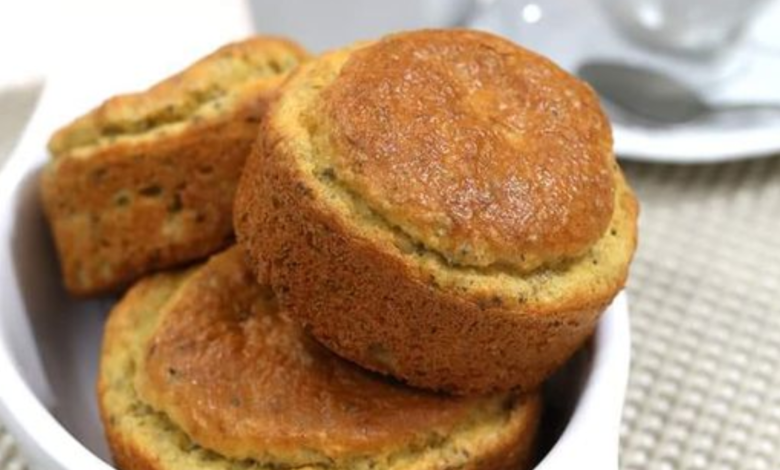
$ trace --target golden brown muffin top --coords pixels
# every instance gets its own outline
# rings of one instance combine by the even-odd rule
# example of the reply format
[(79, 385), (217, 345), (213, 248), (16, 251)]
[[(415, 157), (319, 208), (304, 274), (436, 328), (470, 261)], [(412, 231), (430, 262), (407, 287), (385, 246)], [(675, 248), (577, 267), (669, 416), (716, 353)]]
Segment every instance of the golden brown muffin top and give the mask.
[(272, 90), (281, 83), (283, 78), (300, 63), (308, 59), (309, 55), (301, 46), (285, 38), (269, 36), (254, 36), (222, 47), (197, 61), (182, 71), (141, 92), (119, 95), (108, 99), (100, 106), (55, 132), (47, 146), (54, 157), (70, 155), (84, 156), (95, 150), (130, 139), (136, 140), (157, 135), (162, 131), (174, 134), (193, 121), (212, 119), (239, 104), (245, 95), (253, 96), (260, 90)]
[(383, 379), (339, 358), (314, 341), (277, 309), (271, 291), (257, 284), (239, 249), (235, 248), (215, 257), (189, 278), (165, 308), (154, 335), (148, 344), (144, 363), (139, 368), (136, 385), (142, 398), (154, 408), (165, 413), (197, 443), (227, 457), (263, 460), (282, 458), (293, 465), (327, 462), (331, 459), (383, 451), (427, 442), (436, 435), (444, 436), (456, 426), (465, 424), (473, 414), (502, 403), (494, 398), (456, 399), (416, 390)]
[(327, 130), (332, 147), (328, 174), (367, 203), (371, 210), (430, 250), (436, 251), (451, 263), (477, 267), (500, 266), (526, 271), (582, 254), (604, 234), (613, 213), (614, 185), (611, 128), (592, 89), (548, 60), (496, 36), (469, 30), (409, 32), (393, 35), (353, 51), (334, 80), (322, 90), (321, 110), (326, 117), (321, 126)]

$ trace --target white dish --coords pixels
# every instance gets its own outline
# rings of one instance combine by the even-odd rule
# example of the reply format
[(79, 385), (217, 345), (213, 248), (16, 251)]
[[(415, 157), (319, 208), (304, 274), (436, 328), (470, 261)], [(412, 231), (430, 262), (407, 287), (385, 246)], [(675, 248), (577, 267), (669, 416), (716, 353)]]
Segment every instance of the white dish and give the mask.
[[(590, 60), (616, 61), (654, 67), (673, 74), (698, 90), (707, 101), (716, 104), (755, 102), (780, 103), (780, 89), (777, 85), (777, 78), (780, 74), (780, 30), (776, 26), (780, 20), (780, 1), (776, 1), (760, 12), (757, 21), (751, 24), (743, 39), (718, 63), (701, 66), (638, 46), (619, 32), (597, 0), (501, 0), (474, 17), (469, 24), (473, 27), (494, 32), (546, 55), (571, 72), (575, 72), (581, 64)], [(665, 127), (654, 126), (609, 109), (613, 124), (616, 152), (621, 159), (673, 163), (707, 163), (767, 156), (780, 152), (780, 113), (724, 115), (718, 119)]]
[[(16, 437), (25, 457), (35, 470), (109, 470), (110, 460), (96, 408), (94, 386), (102, 326), (113, 299), (78, 301), (69, 298), (62, 288), (55, 255), (38, 199), (38, 172), (48, 157), (43, 146), (54, 127), (85, 106), (74, 99), (66, 82), (59, 82), (60, 88), (52, 84), (44, 90), (37, 110), (20, 143), (0, 174), (0, 299), (0, 420)], [(629, 367), (629, 328), (626, 296), (621, 294), (602, 318), (594, 339), (545, 389), (549, 413), (546, 417), (545, 439), (551, 448), (537, 470), (562, 470), (575, 467), (617, 470), (619, 424)]]

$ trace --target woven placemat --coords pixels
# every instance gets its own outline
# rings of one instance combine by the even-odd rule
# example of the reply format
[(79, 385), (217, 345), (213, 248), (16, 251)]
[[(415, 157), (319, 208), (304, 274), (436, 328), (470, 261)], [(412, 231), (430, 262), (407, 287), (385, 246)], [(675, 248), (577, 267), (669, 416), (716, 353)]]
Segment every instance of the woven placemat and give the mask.
[[(757, 470), (780, 469), (780, 157), (749, 162), (690, 167), (638, 164), (623, 165), (642, 202), (640, 244), (629, 285), (632, 319), (633, 361), (621, 435), (621, 466), (623, 470), (709, 470), (732, 469)], [(0, 432), (0, 470), (20, 470), (24, 467), (8, 436)]]
[(18, 453), (12, 437), (8, 434), (2, 426), (0, 426), (0, 469), (5, 470), (23, 470), (25, 467), (22, 457)]
[(642, 201), (640, 245), (629, 286), (631, 304), (634, 357), (622, 429), (622, 468), (626, 470), (683, 469), (738, 469), (753, 470), (780, 469), (780, 157), (750, 162), (691, 167), (680, 167), (630, 164), (624, 166)]

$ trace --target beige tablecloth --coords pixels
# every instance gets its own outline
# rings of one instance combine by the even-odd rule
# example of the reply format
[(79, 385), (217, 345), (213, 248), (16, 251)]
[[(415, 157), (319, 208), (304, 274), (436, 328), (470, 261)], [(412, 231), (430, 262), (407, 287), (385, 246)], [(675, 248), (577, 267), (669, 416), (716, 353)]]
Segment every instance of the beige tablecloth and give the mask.
[[(639, 164), (623, 165), (642, 202), (640, 245), (629, 284), (633, 342), (633, 363), (621, 437), (621, 458), (623, 470), (707, 469), (740, 469), (749, 470), (780, 469), (780, 157), (749, 162), (685, 167)], [(13, 451), (9, 436), (0, 435), (0, 470), (20, 470), (22, 459)]]

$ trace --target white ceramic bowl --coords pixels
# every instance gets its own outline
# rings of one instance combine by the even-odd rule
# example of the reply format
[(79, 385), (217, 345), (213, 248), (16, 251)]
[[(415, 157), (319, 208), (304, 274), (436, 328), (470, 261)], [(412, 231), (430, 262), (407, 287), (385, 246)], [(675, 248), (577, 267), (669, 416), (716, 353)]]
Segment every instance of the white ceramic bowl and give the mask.
[[(16, 437), (23, 453), (35, 470), (106, 470), (112, 467), (97, 412), (94, 387), (102, 325), (113, 300), (77, 301), (69, 298), (62, 288), (55, 255), (38, 199), (38, 173), (46, 159), (45, 142), (52, 129), (82, 107), (71, 88), (64, 82), (59, 89), (46, 88), (37, 110), (18, 147), (0, 174), (0, 369), (0, 420)], [(548, 383), (545, 390), (547, 405), (542, 443), (549, 450), (537, 470), (561, 470), (573, 468), (617, 470), (619, 422), (629, 367), (629, 328), (626, 298), (622, 293), (602, 318), (593, 341), (570, 362), (568, 366)]]

